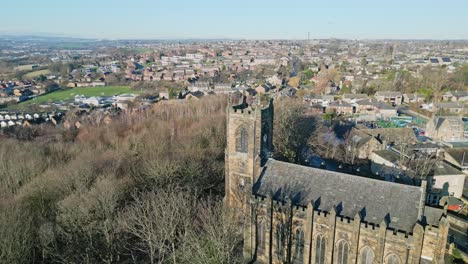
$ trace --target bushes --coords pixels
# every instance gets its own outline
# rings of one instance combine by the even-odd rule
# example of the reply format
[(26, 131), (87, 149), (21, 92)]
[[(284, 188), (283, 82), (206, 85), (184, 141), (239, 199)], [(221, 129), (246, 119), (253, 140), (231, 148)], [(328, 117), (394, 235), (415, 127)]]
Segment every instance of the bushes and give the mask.
[[(160, 262), (175, 258), (179, 263), (192, 262), (190, 252), (194, 252), (200, 263), (234, 263), (239, 257), (236, 252), (239, 240), (235, 227), (221, 217), (224, 187), (225, 107), (225, 98), (212, 97), (205, 101), (159, 104), (147, 112), (124, 114), (115, 118), (109, 126), (99, 126), (94, 122), (82, 122), (83, 126), (71, 137), (62, 131), (45, 142), (7, 140), (0, 145), (0, 241), (0, 263), (123, 263)], [(142, 218), (146, 217), (148, 226), (145, 237), (138, 233), (144, 223)]]

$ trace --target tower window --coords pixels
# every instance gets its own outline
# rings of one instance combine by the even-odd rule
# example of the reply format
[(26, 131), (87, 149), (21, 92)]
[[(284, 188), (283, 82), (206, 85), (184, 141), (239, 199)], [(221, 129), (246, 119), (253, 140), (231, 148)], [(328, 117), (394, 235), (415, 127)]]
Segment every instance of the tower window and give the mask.
[(246, 128), (245, 127), (241, 127), (238, 132), (237, 134), (236, 141), (236, 150), (237, 152), (246, 153), (248, 152), (248, 133)]

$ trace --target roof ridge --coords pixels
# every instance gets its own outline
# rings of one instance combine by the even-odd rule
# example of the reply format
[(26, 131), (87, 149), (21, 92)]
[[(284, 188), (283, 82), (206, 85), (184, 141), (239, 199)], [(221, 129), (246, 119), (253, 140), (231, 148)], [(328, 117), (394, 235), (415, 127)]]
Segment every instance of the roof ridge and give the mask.
[(289, 166), (295, 166), (300, 167), (306, 169), (312, 170), (325, 171), (342, 176), (347, 176), (356, 177), (360, 180), (364, 180), (374, 182), (378, 182), (382, 184), (386, 184), (386, 185), (403, 187), (413, 189), (419, 189), (422, 187), (418, 186), (408, 185), (404, 184), (386, 181), (365, 177), (357, 175), (350, 174), (339, 172), (324, 169), (316, 168), (298, 164), (290, 163), (282, 161), (277, 160), (272, 158), (269, 158), (267, 163), (266, 166), (268, 166), (268, 163), (273, 162), (285, 164)]

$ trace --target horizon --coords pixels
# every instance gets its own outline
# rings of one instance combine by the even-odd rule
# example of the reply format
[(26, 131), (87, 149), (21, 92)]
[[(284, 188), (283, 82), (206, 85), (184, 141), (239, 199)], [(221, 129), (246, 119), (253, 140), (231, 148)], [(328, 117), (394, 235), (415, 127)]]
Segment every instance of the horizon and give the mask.
[(190, 40), (197, 41), (303, 41), (332, 40), (355, 41), (438, 41), (468, 41), (468, 38), (449, 38), (445, 39), (429, 38), (338, 38), (334, 37), (324, 38), (309, 38), (311, 39), (303, 38), (266, 38), (262, 39), (258, 38), (230, 38), (226, 37), (212, 38), (185, 38), (181, 37), (167, 38), (101, 38), (85, 37), (69, 35), (63, 34), (65, 35), (50, 33), (5, 33), (0, 31), (0, 37), (8, 37), (25, 38), (29, 37), (36, 38), (55, 38), (59, 39), (62, 38), (74, 40), (99, 41), (192, 41)]
[[(468, 33), (464, 27), (468, 24), (468, 20), (463, 11), (468, 9), (468, 3), (457, 0), (449, 0), (442, 4), (434, 0), (416, 0), (409, 3), (402, 0), (376, 2), (369, 0), (358, 0), (353, 3), (343, 0), (336, 0), (331, 3), (313, 1), (305, 3), (299, 0), (292, 0), (285, 4), (278, 0), (250, 2), (246, 0), (240, 0), (234, 6), (212, 0), (204, 0), (196, 3), (185, 0), (174, 2), (144, 0), (136, 4), (120, 0), (113, 1), (107, 0), (96, 2), (85, 0), (78, 2), (64, 3), (53, 0), (46, 0), (39, 2), (31, 0), (22, 0), (14, 2), (7, 2), (1, 6), (6, 11), (3, 17), (4, 24), (0, 26), (0, 34), (25, 35), (53, 35), (57, 36), (89, 39), (134, 40), (226, 39), (239, 40), (306, 40), (310, 31), (310, 39), (386, 40), (468, 40)], [(19, 13), (23, 14), (20, 20), (16, 17)]]

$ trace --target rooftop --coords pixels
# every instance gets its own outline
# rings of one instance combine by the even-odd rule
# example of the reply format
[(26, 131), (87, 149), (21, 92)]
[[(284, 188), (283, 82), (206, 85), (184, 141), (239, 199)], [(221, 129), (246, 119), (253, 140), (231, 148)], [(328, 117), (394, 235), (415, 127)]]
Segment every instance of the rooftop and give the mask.
[(420, 200), (423, 193), (420, 187), (405, 185), (372, 179), (341, 173), (287, 163), (270, 159), (254, 187), (254, 193), (263, 196), (268, 195), (277, 200), (283, 200), (289, 196), (293, 204), (305, 206), (313, 200), (315, 208), (326, 211), (331, 211), (335, 205), (339, 215), (354, 218), (358, 213), (363, 220), (378, 224), (385, 220), (391, 228), (410, 232), (417, 221)]

